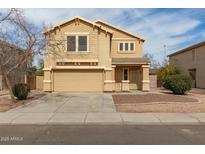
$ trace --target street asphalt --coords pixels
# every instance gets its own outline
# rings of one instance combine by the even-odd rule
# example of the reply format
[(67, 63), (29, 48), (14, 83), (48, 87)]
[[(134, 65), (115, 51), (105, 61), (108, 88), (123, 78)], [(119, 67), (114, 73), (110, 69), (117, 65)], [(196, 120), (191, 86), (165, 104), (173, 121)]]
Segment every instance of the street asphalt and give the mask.
[(16, 144), (23, 144), (21, 145), (30, 144), (44, 144), (42, 145), (52, 144), (83, 145), (146, 145), (168, 145), (166, 144), (177, 145), (186, 144), (190, 145), (195, 144), (205, 144), (205, 125), (0, 125), (0, 144), (7, 144), (11, 145)]

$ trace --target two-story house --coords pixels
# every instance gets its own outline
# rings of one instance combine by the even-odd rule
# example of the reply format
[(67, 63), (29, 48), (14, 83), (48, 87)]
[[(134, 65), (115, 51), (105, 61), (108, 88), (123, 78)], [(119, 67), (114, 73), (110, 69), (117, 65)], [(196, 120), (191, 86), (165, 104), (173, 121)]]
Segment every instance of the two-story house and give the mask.
[(114, 26), (103, 21), (98, 20), (94, 22), (89, 21), (80, 17), (74, 17), (74, 18), (56, 25), (44, 32), (47, 41), (45, 62), (44, 67), (44, 91), (61, 91), (76, 92), (99, 91), (126, 91), (138, 89), (145, 91), (149, 91), (149, 63), (147, 59), (143, 57), (142, 47), (145, 40), (141, 37)]

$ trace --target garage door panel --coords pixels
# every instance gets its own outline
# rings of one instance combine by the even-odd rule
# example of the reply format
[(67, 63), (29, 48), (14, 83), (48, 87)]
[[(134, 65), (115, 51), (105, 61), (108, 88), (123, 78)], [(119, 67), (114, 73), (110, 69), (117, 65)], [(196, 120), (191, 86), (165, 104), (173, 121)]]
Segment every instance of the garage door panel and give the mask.
[(72, 92), (89, 91), (103, 91), (103, 78), (102, 71), (57, 71), (55, 72), (54, 73), (54, 91), (68, 91)]

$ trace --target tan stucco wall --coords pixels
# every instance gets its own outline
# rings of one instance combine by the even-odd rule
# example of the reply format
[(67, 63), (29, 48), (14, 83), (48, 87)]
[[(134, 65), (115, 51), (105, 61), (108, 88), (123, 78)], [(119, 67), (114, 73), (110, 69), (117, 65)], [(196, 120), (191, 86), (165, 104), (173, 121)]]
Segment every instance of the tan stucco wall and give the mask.
[[(143, 55), (142, 49), (143, 43), (143, 41), (139, 39), (127, 34), (120, 31), (114, 28), (104, 24), (100, 22), (96, 22), (99, 24), (111, 30), (112, 31), (113, 31), (112, 41), (111, 46), (111, 53), (112, 57), (142, 57)], [(127, 52), (128, 51), (120, 52), (118, 50), (118, 43), (121, 42), (132, 42), (134, 41), (135, 43), (135, 51)]]
[(105, 66), (107, 68), (111, 68), (111, 62), (110, 47), (110, 36), (102, 32), (98, 34), (98, 54), (99, 66)]
[(36, 89), (39, 90), (43, 90), (43, 78), (45, 77), (41, 76), (36, 76)]
[(189, 50), (185, 52), (179, 53), (181, 54), (174, 55), (170, 57), (169, 58), (170, 65), (172, 65), (176, 67), (179, 71), (180, 73), (189, 75), (189, 73), (188, 69), (191, 69), (196, 68), (196, 87), (199, 88), (205, 88), (205, 53), (205, 46), (201, 46), (197, 48), (195, 48), (195, 60), (192, 59), (192, 50)]
[[(54, 49), (53, 46), (51, 49), (51, 46), (46, 48), (47, 53), (51, 53), (51, 55), (47, 55), (45, 61), (45, 67), (50, 67), (48, 66), (54, 65), (55, 67), (55, 59), (63, 60), (88, 59), (88, 60), (93, 59), (98, 59), (99, 61), (99, 65), (103, 66), (108, 64), (109, 62), (111, 66), (111, 61), (107, 61), (109, 60), (104, 58), (108, 58), (108, 57), (110, 46), (109, 39), (110, 41), (110, 34), (100, 30), (97, 28), (85, 22), (80, 20), (79, 24), (75, 23), (75, 21), (70, 22), (58, 29), (54, 32), (50, 33), (50, 37), (47, 33), (47, 39), (48, 41), (49, 37), (53, 40), (53, 39), (57, 40), (61, 40), (60, 43), (62, 43), (58, 46), (59, 47)], [(65, 47), (66, 41), (66, 34), (67, 34), (71, 33), (88, 33), (89, 37), (89, 52), (73, 53), (69, 52), (65, 52), (66, 50), (66, 45)], [(53, 59), (50, 57), (54, 57)]]

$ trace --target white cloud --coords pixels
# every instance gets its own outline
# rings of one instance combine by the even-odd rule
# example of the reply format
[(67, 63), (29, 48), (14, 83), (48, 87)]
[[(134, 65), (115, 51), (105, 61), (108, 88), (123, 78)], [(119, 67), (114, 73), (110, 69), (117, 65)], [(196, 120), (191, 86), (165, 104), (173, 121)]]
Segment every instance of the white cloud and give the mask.
[(147, 52), (153, 54), (158, 60), (162, 60), (165, 56), (164, 51), (164, 45), (166, 45), (167, 54), (168, 53), (169, 53), (174, 49), (175, 49), (180, 46), (180, 44), (184, 43), (184, 42), (192, 40), (195, 36), (196, 34), (192, 35), (188, 32), (196, 28), (201, 22), (198, 20), (192, 18), (184, 14), (174, 13), (156, 13), (151, 15), (144, 17), (143, 16), (139, 22), (134, 23), (131, 25), (127, 25), (127, 29), (131, 31), (139, 34), (145, 37), (146, 41), (144, 45), (144, 52)]
[(86, 18), (90, 20), (102, 19), (107, 21), (115, 25), (145, 37), (146, 41), (144, 45), (144, 52), (148, 52), (154, 55), (158, 60), (162, 60), (163, 54), (160, 53), (164, 51), (164, 45), (168, 46), (167, 47), (167, 53), (169, 53), (174, 49), (179, 48), (181, 44), (196, 37), (197, 34), (189, 34), (190, 31), (195, 29), (199, 25), (202, 23), (199, 20), (192, 17), (191, 14), (193, 14), (193, 10), (187, 12), (187, 10), (173, 11), (170, 12), (166, 11), (160, 11), (153, 9), (24, 9), (26, 17), (37, 25), (40, 25), (44, 22), (48, 26), (52, 24), (68, 19), (74, 16), (81, 16)]

